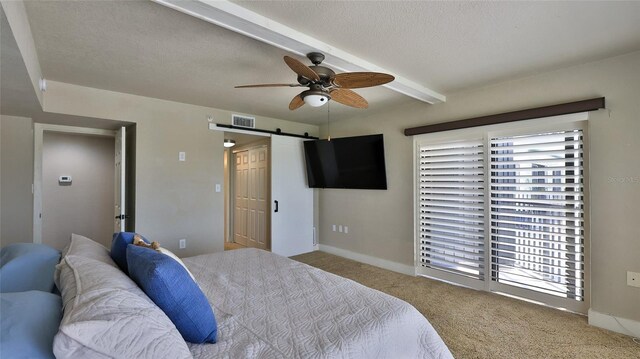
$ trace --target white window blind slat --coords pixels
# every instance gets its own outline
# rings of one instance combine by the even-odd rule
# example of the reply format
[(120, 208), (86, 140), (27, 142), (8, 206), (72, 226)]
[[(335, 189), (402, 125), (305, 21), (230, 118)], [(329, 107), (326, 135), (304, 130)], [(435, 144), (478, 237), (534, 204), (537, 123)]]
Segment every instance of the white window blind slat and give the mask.
[[(521, 173), (527, 175), (531, 175), (533, 169), (525, 167), (514, 167), (507, 168), (490, 168), (491, 175), (497, 177), (497, 176), (512, 175), (517, 173)], [(571, 172), (572, 176), (575, 176), (579, 174), (582, 168), (582, 162), (576, 166), (572, 164), (570, 165), (566, 165), (556, 168), (557, 171), (567, 171)]]
[(430, 244), (437, 244), (443, 246), (449, 246), (454, 249), (461, 249), (468, 252), (479, 253), (480, 251), (477, 246), (478, 243), (483, 243), (483, 241), (476, 241), (464, 239), (465, 238), (447, 236), (441, 235), (436, 236), (430, 236), (429, 239)]
[[(558, 144), (565, 146), (572, 146), (576, 148), (580, 147), (584, 144), (582, 140), (575, 140), (573, 141), (569, 140), (559, 139), (556, 141), (550, 141), (543, 143), (537, 143), (536, 145), (537, 149), (542, 150), (546, 150), (558, 148)], [(497, 141), (494, 143), (499, 144), (501, 150), (517, 150), (523, 148), (527, 149), (530, 145), (530, 143), (523, 143), (515, 145), (510, 144), (508, 141), (504, 142)]]

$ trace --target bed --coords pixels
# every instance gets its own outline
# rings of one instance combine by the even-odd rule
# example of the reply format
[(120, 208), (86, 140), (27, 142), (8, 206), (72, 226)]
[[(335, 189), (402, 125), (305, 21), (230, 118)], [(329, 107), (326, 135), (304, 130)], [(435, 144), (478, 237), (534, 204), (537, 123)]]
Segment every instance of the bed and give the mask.
[(75, 248), (64, 253), (56, 271), (56, 283), (61, 289), (64, 314), (53, 343), (53, 350), (57, 358), (71, 357), (264, 358), (452, 358), (449, 350), (424, 316), (406, 302), (346, 279), (290, 259), (257, 249), (243, 249), (184, 258), (184, 264), (192, 274), (214, 313), (217, 324), (217, 340), (215, 344), (196, 344), (185, 342), (167, 317), (141, 289), (110, 260), (105, 247), (76, 238)]

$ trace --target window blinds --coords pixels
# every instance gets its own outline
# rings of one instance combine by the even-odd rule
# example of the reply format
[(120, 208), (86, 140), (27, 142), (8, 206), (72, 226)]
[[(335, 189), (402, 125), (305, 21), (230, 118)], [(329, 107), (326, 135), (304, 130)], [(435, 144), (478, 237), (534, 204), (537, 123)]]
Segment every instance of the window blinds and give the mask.
[(483, 280), (485, 273), (484, 266), (484, 191), (484, 149), (483, 140), (478, 140), (419, 146), (419, 236), (419, 259), (422, 266), (446, 271)]
[(490, 209), (491, 279), (496, 282), (580, 301), (584, 300), (584, 242), (583, 135), (581, 129), (532, 135), (492, 138), (490, 142)]

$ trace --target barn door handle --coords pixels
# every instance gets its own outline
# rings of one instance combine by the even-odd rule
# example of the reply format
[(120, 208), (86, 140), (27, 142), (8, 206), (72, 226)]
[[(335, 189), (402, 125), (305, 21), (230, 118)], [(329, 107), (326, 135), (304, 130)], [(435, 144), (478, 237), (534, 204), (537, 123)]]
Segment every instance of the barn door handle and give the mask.
[(115, 216), (115, 219), (127, 219), (131, 216), (123, 214), (121, 215)]
[(278, 212), (279, 210), (279, 205), (278, 200), (276, 200), (274, 201), (275, 205), (275, 209), (274, 212)]

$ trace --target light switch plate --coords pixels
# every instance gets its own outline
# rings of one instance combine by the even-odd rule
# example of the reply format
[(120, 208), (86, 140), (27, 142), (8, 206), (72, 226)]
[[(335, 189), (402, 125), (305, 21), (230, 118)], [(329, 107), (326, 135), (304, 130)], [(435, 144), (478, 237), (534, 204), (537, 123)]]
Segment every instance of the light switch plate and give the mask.
[(221, 192), (221, 185), (219, 184), (215, 184), (215, 192)]
[(186, 152), (179, 152), (179, 161), (186, 161)]

